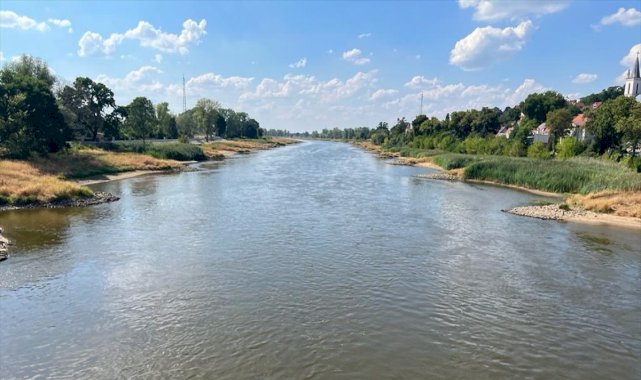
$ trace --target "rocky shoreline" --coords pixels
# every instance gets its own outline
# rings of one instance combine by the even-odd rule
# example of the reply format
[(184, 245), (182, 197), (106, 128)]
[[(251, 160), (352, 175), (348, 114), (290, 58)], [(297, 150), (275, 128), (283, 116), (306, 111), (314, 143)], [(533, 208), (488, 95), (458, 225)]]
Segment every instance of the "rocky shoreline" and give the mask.
[(6, 260), (8, 256), (8, 247), (10, 243), (9, 240), (5, 238), (2, 234), (3, 230), (1, 226), (0, 229), (0, 261)]
[(9, 205), (0, 207), (0, 211), (16, 210), (21, 209), (44, 208), (54, 208), (77, 207), (84, 207), (113, 202), (119, 200), (120, 198), (110, 193), (102, 192), (94, 192), (93, 196), (88, 198), (72, 199), (67, 199), (41, 203), (32, 203), (24, 205)]
[(516, 215), (546, 220), (553, 220), (591, 224), (604, 225), (613, 225), (628, 228), (641, 229), (641, 219), (633, 217), (619, 216), (608, 214), (594, 212), (570, 206), (564, 203), (555, 203), (557, 204), (530, 206), (524, 206), (516, 207), (501, 211)]

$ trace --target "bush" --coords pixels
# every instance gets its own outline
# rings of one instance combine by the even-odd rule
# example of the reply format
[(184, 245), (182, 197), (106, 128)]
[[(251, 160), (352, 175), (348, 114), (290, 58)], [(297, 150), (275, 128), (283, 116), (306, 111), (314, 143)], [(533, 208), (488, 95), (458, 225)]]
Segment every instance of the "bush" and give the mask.
[(630, 156), (626, 156), (620, 161), (622, 165), (633, 170), (637, 172), (641, 172), (641, 157), (634, 157), (634, 159)]
[(196, 145), (180, 143), (169, 143), (165, 144), (148, 145), (145, 153), (146, 153), (156, 158), (163, 159), (169, 159), (181, 161), (203, 161), (207, 159), (202, 149)]
[(574, 137), (566, 137), (561, 140), (557, 146), (558, 152), (557, 154), (559, 158), (564, 159), (570, 158), (578, 155), (585, 150), (585, 145), (580, 142)]
[(434, 157), (433, 162), (447, 170), (456, 169), (460, 168), (465, 167), (475, 162), (483, 160), (483, 158), (476, 156), (457, 154), (443, 154)]
[(528, 148), (527, 153), (527, 157), (529, 158), (540, 159), (547, 159), (551, 158), (550, 152), (548, 150), (545, 144), (544, 145), (541, 141), (537, 141)]

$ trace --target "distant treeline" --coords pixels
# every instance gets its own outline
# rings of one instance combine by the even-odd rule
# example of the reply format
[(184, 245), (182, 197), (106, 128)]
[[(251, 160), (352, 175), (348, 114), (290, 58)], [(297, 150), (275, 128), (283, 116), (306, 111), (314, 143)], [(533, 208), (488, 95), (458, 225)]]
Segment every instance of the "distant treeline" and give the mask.
[(244, 113), (224, 108), (216, 101), (204, 98), (199, 100), (194, 107), (177, 115), (171, 112), (167, 101), (155, 105), (146, 97), (137, 97), (125, 106), (116, 104), (113, 91), (103, 84), (86, 77), (78, 77), (72, 84), (64, 85), (57, 80), (43, 60), (24, 55), (17, 60), (8, 63), (0, 71), (0, 157), (24, 157), (34, 153), (44, 154), (65, 149), (69, 140), (101, 140), (140, 139), (144, 141), (151, 138), (161, 139), (190, 138), (197, 134), (203, 134), (207, 140), (215, 136), (234, 138), (238, 137), (255, 138), (262, 136), (263, 132), (258, 122)]
[[(391, 150), (438, 150), (459, 153), (522, 156), (541, 158), (561, 157), (566, 158), (581, 154), (594, 155), (610, 154), (626, 161), (630, 166), (641, 167), (641, 160), (634, 158), (640, 148), (641, 134), (641, 104), (633, 98), (623, 96), (623, 87), (614, 86), (576, 101), (568, 101), (559, 93), (552, 91), (531, 94), (518, 105), (502, 109), (485, 107), (479, 110), (475, 109), (453, 112), (442, 119), (420, 115), (410, 122), (400, 117), (391, 128), (385, 121), (370, 129), (366, 127), (341, 129), (337, 128), (311, 132), (294, 133), (284, 130), (267, 130), (266, 135), (306, 138), (357, 140), (367, 140)], [(549, 143), (534, 142), (533, 131), (545, 122), (545, 131), (549, 136)], [(580, 139), (572, 136), (579, 129), (584, 129), (588, 138)], [(583, 125), (573, 125), (573, 117), (583, 113)], [(509, 132), (497, 137), (498, 132), (509, 128)]]

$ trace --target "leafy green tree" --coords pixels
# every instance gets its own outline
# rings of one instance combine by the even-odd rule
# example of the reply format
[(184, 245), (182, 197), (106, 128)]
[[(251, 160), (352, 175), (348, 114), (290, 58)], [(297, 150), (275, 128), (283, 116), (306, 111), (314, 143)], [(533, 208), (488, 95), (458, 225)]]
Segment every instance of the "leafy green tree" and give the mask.
[(615, 127), (620, 120), (628, 117), (633, 107), (638, 104), (636, 100), (630, 97), (621, 96), (614, 99), (609, 100), (605, 102), (597, 109), (588, 114), (588, 119), (586, 123), (586, 128), (594, 134), (593, 150), (601, 154), (608, 150), (619, 146), (620, 142), (620, 137), (619, 133)]
[(632, 160), (634, 160), (636, 150), (640, 148), (641, 134), (641, 103), (637, 102), (631, 108), (628, 116), (620, 118), (615, 125), (616, 130), (621, 136), (622, 142), (630, 145)]
[(225, 119), (224, 116), (219, 113), (218, 112), (214, 123), (215, 127), (215, 131), (216, 135), (220, 137), (225, 137), (226, 133), (227, 124)]
[(66, 147), (66, 139), (70, 136), (68, 127), (61, 112), (60, 112), (51, 88), (55, 80), (44, 62), (38, 59), (22, 56), (19, 60), (6, 65), (0, 72), (0, 152), (13, 157), (25, 157), (32, 152), (41, 153), (54, 152)]
[(547, 115), (546, 121), (546, 125), (550, 130), (550, 142), (553, 152), (556, 141), (565, 134), (563, 133), (572, 126), (572, 117), (568, 110), (563, 108), (550, 111)]
[(99, 132), (104, 132), (104, 126), (108, 109), (115, 109), (114, 93), (102, 83), (98, 83), (86, 77), (78, 77), (74, 82), (72, 87), (66, 86), (59, 94), (60, 101), (64, 108), (75, 115), (75, 124), (87, 135), (95, 142), (98, 138)]
[(177, 138), (178, 134), (175, 116), (169, 112), (169, 106), (167, 102), (162, 102), (156, 105), (156, 114), (158, 122), (158, 130), (156, 134), (158, 138), (168, 138), (173, 139)]
[(144, 97), (136, 97), (127, 107), (127, 118), (125, 122), (125, 126), (128, 130), (132, 137), (142, 139), (144, 144), (147, 138), (149, 138), (157, 122), (154, 107), (151, 101)]
[(190, 138), (194, 136), (197, 131), (198, 126), (194, 114), (194, 109), (189, 109), (182, 113), (177, 116), (176, 120), (178, 135), (183, 137)]
[(553, 91), (548, 91), (544, 93), (535, 93), (531, 94), (518, 106), (527, 117), (534, 120), (539, 123), (546, 121), (546, 117), (549, 112), (565, 107), (567, 103), (562, 95)]
[(242, 137), (254, 139), (259, 137), (259, 131), (260, 127), (258, 122), (256, 120), (249, 118), (250, 119), (246, 120), (242, 127)]
[(198, 124), (200, 131), (205, 134), (206, 141), (209, 141), (214, 134), (215, 128), (215, 124), (218, 114), (218, 109), (220, 109), (220, 104), (216, 101), (207, 98), (203, 98), (198, 100), (194, 109), (194, 115)]
[(608, 100), (614, 99), (624, 94), (624, 90), (622, 86), (612, 86), (605, 89), (598, 93), (591, 94), (585, 97), (581, 98), (581, 102), (588, 106), (592, 104), (597, 101), (604, 102)]
[(105, 117), (104, 130), (104, 134), (105, 138), (110, 139), (121, 139), (121, 132), (125, 121), (127, 117), (127, 107), (120, 106), (116, 106), (114, 110)]
[(518, 107), (514, 107), (514, 108), (507, 106), (499, 118), (499, 121), (501, 125), (509, 125), (519, 120), (520, 118), (520, 114), (521, 112)]

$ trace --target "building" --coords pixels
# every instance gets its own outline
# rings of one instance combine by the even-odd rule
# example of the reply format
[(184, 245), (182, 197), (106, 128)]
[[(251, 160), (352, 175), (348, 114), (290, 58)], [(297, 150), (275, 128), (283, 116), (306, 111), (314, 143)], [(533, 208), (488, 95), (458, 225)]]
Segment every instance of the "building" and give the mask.
[(632, 70), (628, 70), (626, 77), (626, 81), (624, 87), (624, 96), (635, 97), (641, 94), (641, 75), (639, 65), (639, 53), (638, 53), (634, 64)]
[(496, 136), (499, 137), (504, 137), (509, 139), (514, 130), (514, 128), (513, 127), (509, 127), (505, 126), (501, 128), (500, 129)]
[(541, 123), (536, 129), (532, 131), (533, 141), (534, 142), (541, 141), (542, 143), (547, 144), (549, 140), (550, 135), (550, 131), (548, 127), (547, 128), (546, 123)]
[(581, 113), (574, 117), (572, 123), (572, 127), (570, 135), (576, 138), (581, 142), (588, 143), (592, 140), (594, 136), (587, 130), (585, 126), (587, 119), (584, 113)]

